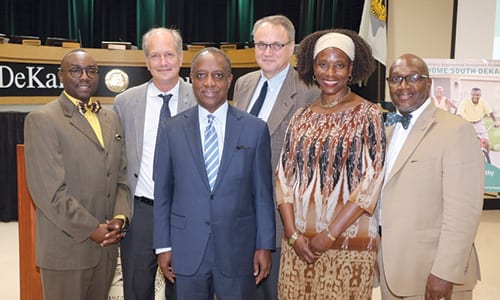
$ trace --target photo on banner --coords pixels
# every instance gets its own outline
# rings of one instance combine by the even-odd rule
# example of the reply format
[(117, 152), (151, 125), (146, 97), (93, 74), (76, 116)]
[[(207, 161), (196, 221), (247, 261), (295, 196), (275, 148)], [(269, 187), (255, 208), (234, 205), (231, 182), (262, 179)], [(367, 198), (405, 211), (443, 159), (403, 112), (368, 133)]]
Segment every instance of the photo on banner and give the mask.
[[(500, 191), (500, 60), (478, 59), (424, 59), (428, 65), (430, 76), (433, 80), (431, 91), (431, 98), (438, 107), (451, 113), (459, 115), (470, 121), (475, 128), (485, 161), (485, 193), (493, 193), (497, 198)], [(493, 121), (492, 113), (497, 122)]]

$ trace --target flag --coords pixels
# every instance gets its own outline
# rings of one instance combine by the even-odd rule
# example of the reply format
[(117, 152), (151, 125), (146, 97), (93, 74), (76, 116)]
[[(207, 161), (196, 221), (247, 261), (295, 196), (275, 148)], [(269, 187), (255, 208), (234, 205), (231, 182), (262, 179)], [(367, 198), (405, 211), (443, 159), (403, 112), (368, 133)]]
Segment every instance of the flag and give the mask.
[(386, 5), (384, 4), (385, 0), (365, 0), (363, 10), (359, 32), (359, 34), (372, 48), (373, 57), (382, 64), (386, 66), (387, 48), (386, 25)]

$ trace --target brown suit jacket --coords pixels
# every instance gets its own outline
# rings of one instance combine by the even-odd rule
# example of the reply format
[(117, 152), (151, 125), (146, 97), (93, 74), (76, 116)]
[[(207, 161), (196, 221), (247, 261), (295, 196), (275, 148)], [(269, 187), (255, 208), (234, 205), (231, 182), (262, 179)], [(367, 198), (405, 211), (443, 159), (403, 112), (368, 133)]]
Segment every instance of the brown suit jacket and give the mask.
[[(382, 193), (381, 213), (382, 219), (382, 251), (386, 279), (389, 287), (394, 294), (401, 296), (423, 295), (428, 277), (430, 273), (438, 277), (455, 283), (454, 291), (472, 289), (479, 277), (479, 270), (476, 251), (473, 244), (479, 223), (482, 210), (484, 181), (484, 165), (479, 143), (473, 128), (466, 120), (443, 111), (431, 104), (423, 112), (414, 125), (387, 178)], [(387, 131), (388, 146), (392, 137), (394, 126), (388, 126)]]
[[(297, 109), (310, 103), (319, 97), (321, 91), (316, 87), (307, 87), (299, 78), (297, 72), (291, 65), (278, 95), (275, 103), (267, 122), (270, 131), (272, 156), (271, 159), (273, 170), (273, 187), (275, 184), (275, 171), (280, 155), (283, 142), (290, 119)], [(238, 78), (235, 84), (233, 100), (235, 107), (247, 112), (249, 104), (254, 93), (261, 75), (261, 71), (254, 71)], [(277, 209), (275, 213), (276, 221), (276, 245), (280, 248), (283, 230), (281, 220)]]
[(118, 254), (117, 244), (103, 247), (88, 238), (99, 224), (112, 219), (115, 215), (122, 214), (129, 217), (129, 190), (127, 186), (125, 149), (118, 117), (113, 111), (103, 108), (98, 114), (104, 141), (104, 148), (100, 145), (92, 128), (83, 115), (79, 113), (76, 106), (62, 93), (59, 98), (33, 111), (26, 117), (24, 130), (27, 179), (29, 190), (37, 208), (36, 213), (36, 247), (37, 265), (43, 268), (58, 270), (84, 269), (96, 266), (103, 252), (108, 251), (111, 257), (116, 258)]

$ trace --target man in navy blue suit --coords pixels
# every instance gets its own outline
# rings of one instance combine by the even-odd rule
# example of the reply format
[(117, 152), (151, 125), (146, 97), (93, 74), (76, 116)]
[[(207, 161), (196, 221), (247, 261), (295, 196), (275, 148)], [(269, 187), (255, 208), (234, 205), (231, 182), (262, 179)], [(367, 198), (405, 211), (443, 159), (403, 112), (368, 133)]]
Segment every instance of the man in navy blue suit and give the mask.
[(154, 169), (155, 192), (154, 213), (154, 247), (159, 255), (160, 268), (168, 280), (176, 281), (178, 299), (202, 299), (211, 300), (215, 294), (218, 299), (254, 299), (257, 285), (269, 274), (271, 263), (271, 251), (275, 246), (275, 225), (273, 196), (270, 138), (266, 122), (228, 105), (227, 94), (232, 78), (230, 61), (225, 53), (215, 48), (205, 48), (196, 54), (192, 61), (190, 74), (194, 93), (199, 104), (169, 120), (159, 133)]

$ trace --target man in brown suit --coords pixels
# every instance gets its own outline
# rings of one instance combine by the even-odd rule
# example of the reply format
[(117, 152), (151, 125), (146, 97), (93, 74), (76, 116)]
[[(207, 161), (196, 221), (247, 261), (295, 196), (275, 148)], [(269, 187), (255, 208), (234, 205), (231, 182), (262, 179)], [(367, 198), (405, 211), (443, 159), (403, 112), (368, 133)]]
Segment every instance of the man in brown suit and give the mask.
[(129, 215), (129, 190), (126, 183), (126, 161), (121, 129), (117, 115), (112, 111), (101, 107), (99, 103), (91, 98), (97, 89), (99, 77), (97, 64), (92, 56), (82, 49), (70, 51), (63, 57), (58, 75), (65, 88), (59, 98), (31, 112), (25, 119), (25, 150), (28, 187), (36, 207), (36, 263), (40, 267), (44, 299), (107, 299), (108, 293), (115, 270), (118, 251), (118, 243), (123, 236), (122, 231), (126, 226)]
[(482, 210), (484, 181), (484, 165), (479, 143), (471, 124), (459, 117), (437, 108), (429, 97), (432, 81), (429, 77), (428, 67), (422, 59), (412, 54), (405, 54), (397, 59), (392, 65), (387, 79), (391, 97), (398, 111), (398, 115), (387, 115), (387, 148), (385, 181), (381, 196), (381, 231), (382, 247), (379, 253), (382, 299), (408, 299), (443, 300), (472, 299), (472, 290), (479, 278), (478, 260), (473, 242), (477, 231)]
[[(288, 124), (293, 114), (297, 109), (310, 103), (319, 97), (320, 92), (317, 87), (308, 88), (299, 78), (297, 72), (290, 63), (293, 55), (295, 44), (295, 29), (292, 22), (286, 17), (282, 15), (271, 15), (263, 18), (255, 22), (252, 33), (255, 45), (255, 58), (260, 70), (249, 73), (239, 78), (235, 84), (233, 100), (235, 107), (253, 114), (267, 122), (270, 131), (271, 141), (273, 176), (273, 186), (275, 181), (274, 170), (277, 165)], [(272, 252), (272, 266), (271, 273), (258, 288), (258, 300), (272, 300), (277, 299), (277, 286), (283, 230), (279, 212), (275, 210), (276, 228), (276, 250)]]

